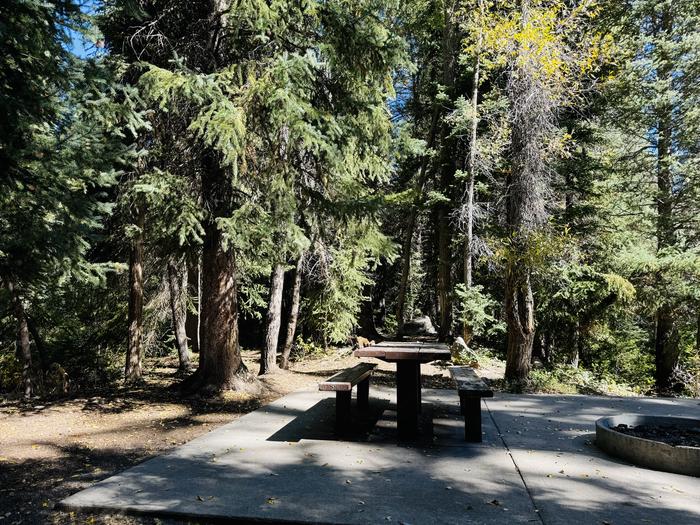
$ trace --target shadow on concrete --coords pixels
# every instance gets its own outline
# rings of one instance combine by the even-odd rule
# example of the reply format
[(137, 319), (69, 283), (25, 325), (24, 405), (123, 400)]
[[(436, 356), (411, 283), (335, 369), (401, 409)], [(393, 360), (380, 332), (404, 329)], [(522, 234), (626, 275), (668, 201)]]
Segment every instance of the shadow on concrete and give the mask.
[(212, 461), (197, 457), (168, 456), (149, 461), (99, 485), (99, 490), (81, 501), (65, 501), (58, 506), (65, 510), (87, 510), (152, 515), (182, 519), (196, 519), (198, 523), (378, 523), (387, 522), (434, 524), (475, 524), (530, 523), (538, 517), (507, 461), (483, 461), (481, 448), (472, 448), (432, 450), (426, 453), (396, 446), (379, 449), (364, 447), (350, 451), (336, 448), (329, 452), (327, 443), (309, 443), (300, 449), (294, 461), (274, 461), (284, 458), (291, 446), (275, 451), (268, 449), (263, 458)]
[(369, 409), (365, 411), (359, 410), (354, 399), (352, 403), (352, 421), (347, 432), (339, 433), (335, 427), (335, 397), (329, 397), (323, 399), (295, 418), (269, 437), (267, 441), (280, 441), (297, 442), (303, 439), (314, 440), (367, 441), (371, 433), (384, 412), (389, 405), (389, 401), (381, 399), (370, 399)]
[[(294, 393), (165, 455), (157, 457), (65, 500), (61, 505), (65, 509), (132, 513), (193, 519), (200, 523), (382, 523), (386, 522), (464, 524), (540, 523), (545, 524), (651, 524), (671, 522), (675, 525), (700, 524), (700, 479), (639, 469), (605, 456), (593, 446), (593, 420), (610, 413), (655, 411), (680, 416), (697, 409), (697, 400), (673, 401), (651, 399), (591, 398), (580, 396), (499, 396), (487, 402), (489, 411), (484, 414), (484, 443), (478, 445), (456, 444), (462, 429), (453, 391), (427, 391), (423, 399), (434, 406), (435, 437), (442, 428), (444, 437), (433, 443), (402, 445), (389, 441), (328, 439), (334, 412), (334, 399), (317, 392)], [(392, 419), (392, 390), (377, 388), (377, 394), (389, 397), (371, 401), (383, 415), (376, 424)]]
[(649, 523), (700, 524), (700, 479), (639, 468), (607, 455), (595, 446), (595, 420), (604, 416), (622, 413), (647, 413), (687, 416), (696, 411), (695, 400), (679, 400), (656, 398), (634, 398), (544, 395), (500, 395), (486, 402), (493, 418), (523, 477), (546, 524), (595, 523), (634, 524)]

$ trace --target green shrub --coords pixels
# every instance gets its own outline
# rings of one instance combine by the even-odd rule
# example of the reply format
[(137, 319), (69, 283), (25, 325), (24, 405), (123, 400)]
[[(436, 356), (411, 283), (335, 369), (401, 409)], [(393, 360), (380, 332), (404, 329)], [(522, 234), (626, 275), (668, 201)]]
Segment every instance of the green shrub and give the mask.
[(22, 367), (15, 355), (14, 348), (10, 348), (0, 352), (0, 393), (7, 393), (12, 392), (20, 387), (22, 380)]
[(456, 333), (460, 333), (465, 322), (470, 327), (472, 335), (478, 337), (484, 335), (490, 335), (497, 332), (503, 332), (505, 329), (505, 325), (494, 317), (493, 313), (498, 304), (494, 299), (484, 292), (483, 286), (478, 285), (467, 288), (462, 282), (455, 287), (456, 306), (457, 314), (454, 319), (458, 324), (455, 330)]
[(290, 357), (292, 361), (300, 362), (310, 358), (321, 357), (329, 354), (329, 351), (322, 346), (317, 344), (312, 341), (304, 341), (301, 337), (297, 337), (295, 344), (294, 343)]
[(611, 374), (596, 374), (591, 371), (566, 365), (558, 365), (551, 369), (536, 369), (532, 371), (526, 389), (528, 391), (542, 393), (611, 395), (627, 396), (640, 394), (640, 390), (637, 386), (633, 387), (625, 383), (618, 382)]

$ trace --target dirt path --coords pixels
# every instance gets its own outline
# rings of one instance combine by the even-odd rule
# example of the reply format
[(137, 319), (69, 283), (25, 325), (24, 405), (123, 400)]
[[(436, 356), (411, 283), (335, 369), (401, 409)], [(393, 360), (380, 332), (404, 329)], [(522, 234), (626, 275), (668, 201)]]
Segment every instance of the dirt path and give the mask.
[[(180, 522), (120, 516), (81, 516), (52, 510), (55, 503), (67, 496), (148, 458), (165, 452), (294, 390), (313, 386), (336, 371), (358, 363), (349, 350), (341, 350), (329, 355), (293, 364), (292, 369), (263, 379), (263, 394), (259, 396), (233, 393), (216, 400), (182, 399), (172, 387), (178, 381), (175, 358), (162, 358), (148, 361), (146, 384), (140, 388), (110, 388), (91, 397), (42, 403), (26, 404), (0, 401), (0, 524), (66, 524), (70, 523), (119, 524), (160, 524)], [(449, 378), (445, 368), (426, 364), (423, 368), (424, 386), (429, 387), (449, 387)], [(377, 360), (379, 367), (375, 375), (377, 383), (394, 384), (394, 366)], [(246, 352), (244, 357), (251, 370), (257, 370), (256, 353)]]

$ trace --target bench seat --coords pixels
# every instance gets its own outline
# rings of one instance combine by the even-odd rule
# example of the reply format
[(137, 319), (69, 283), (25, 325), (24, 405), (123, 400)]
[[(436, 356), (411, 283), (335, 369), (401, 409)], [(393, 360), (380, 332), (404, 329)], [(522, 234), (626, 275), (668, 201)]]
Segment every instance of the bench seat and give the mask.
[(336, 392), (336, 426), (338, 430), (348, 430), (351, 418), (351, 396), (353, 387), (357, 385), (357, 406), (362, 410), (368, 409), (369, 403), (369, 383), (371, 375), (377, 364), (365, 363), (360, 363), (353, 367), (341, 371), (325, 381), (319, 384), (319, 391), (332, 391)]
[(493, 392), (479, 376), (475, 372), (472, 368), (464, 366), (450, 366), (449, 370), (460, 397), (460, 404), (461, 412), (465, 420), (465, 440), (469, 442), (482, 442), (481, 414), (481, 398), (488, 397), (493, 397)]

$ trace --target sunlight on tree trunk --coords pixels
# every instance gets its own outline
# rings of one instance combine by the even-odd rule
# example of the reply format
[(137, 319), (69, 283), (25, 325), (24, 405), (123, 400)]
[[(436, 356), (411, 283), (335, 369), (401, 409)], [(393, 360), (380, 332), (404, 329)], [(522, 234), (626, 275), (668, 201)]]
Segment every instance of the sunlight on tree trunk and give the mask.
[(17, 323), (17, 333), (18, 355), (21, 356), (22, 372), (23, 396), (28, 399), (34, 395), (34, 387), (32, 379), (33, 372), (29, 331), (28, 320), (25, 309), (20, 296), (14, 284), (10, 279), (6, 278), (5, 285), (10, 295), (13, 307), (15, 319)]
[[(472, 117), (469, 142), (469, 156), (467, 168), (468, 174), (466, 196), (467, 201), (466, 234), (463, 266), (464, 278), (464, 284), (467, 289), (472, 287), (473, 279), (474, 239), (473, 240), (474, 220), (475, 191), (478, 127), (479, 122), (478, 111), (478, 103), (481, 63), (480, 55), (483, 36), (480, 23), (476, 47), (476, 57), (474, 67), (473, 83), (471, 101)], [(463, 324), (463, 340), (469, 345), (473, 335), (473, 329), (466, 319)], [(479, 0), (479, 6), (480, 16), (483, 17), (483, 0)]]
[(282, 354), (281, 367), (288, 370), (289, 364), (289, 360), (295, 337), (298, 320), (301, 298), (301, 289), (302, 267), (304, 253), (297, 260), (296, 267), (292, 270), (293, 274), (293, 280), (291, 297), (292, 297), (287, 325), (287, 329), (285, 342)]
[(128, 327), (128, 343), (125, 370), (125, 382), (130, 383), (142, 381), (142, 343), (143, 321), (144, 287), (143, 261), (144, 251), (145, 205), (138, 203), (135, 210), (135, 225), (137, 230), (131, 246), (129, 269), (129, 288)]
[(186, 315), (186, 332), (189, 343), (194, 353), (199, 353), (199, 315), (200, 293), (200, 267), (198, 257), (192, 257), (188, 264), (187, 273)]
[(190, 368), (190, 359), (187, 341), (186, 328), (186, 305), (184, 304), (181, 284), (183, 277), (175, 264), (171, 262), (168, 265), (168, 276), (170, 303), (173, 331), (179, 359), (179, 371), (188, 371)]
[(277, 368), (277, 351), (281, 321), (282, 302), (284, 285), (284, 266), (279, 263), (273, 266), (270, 282), (270, 295), (267, 312), (266, 321), (266, 331), (265, 344), (261, 355), (259, 375), (274, 373)]

